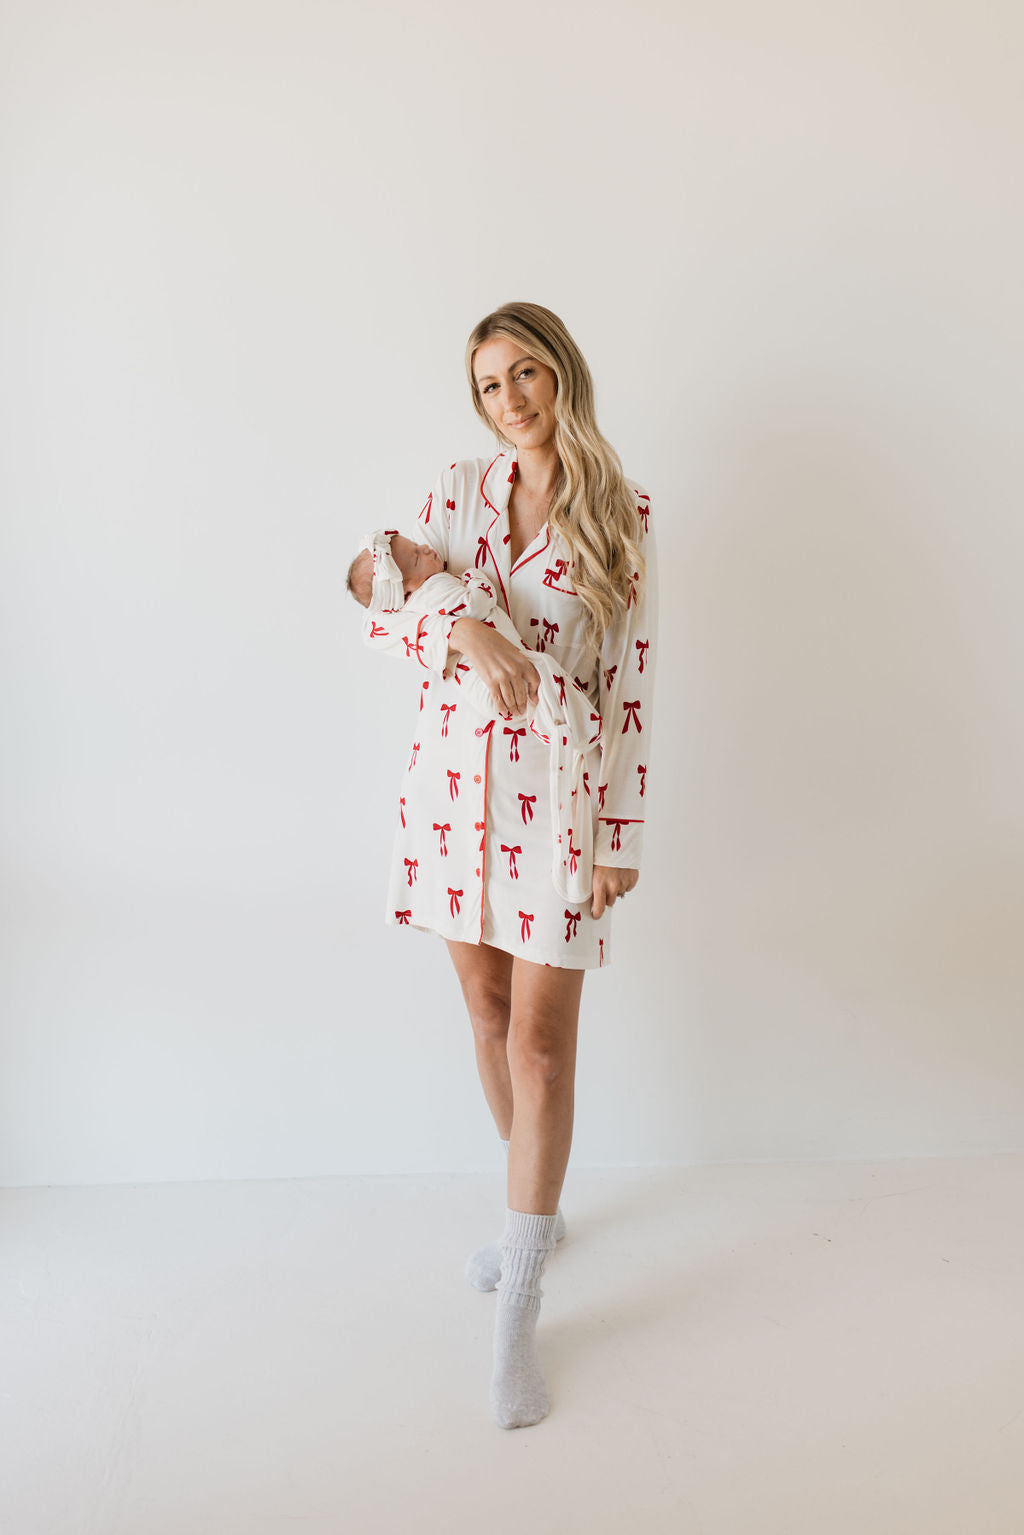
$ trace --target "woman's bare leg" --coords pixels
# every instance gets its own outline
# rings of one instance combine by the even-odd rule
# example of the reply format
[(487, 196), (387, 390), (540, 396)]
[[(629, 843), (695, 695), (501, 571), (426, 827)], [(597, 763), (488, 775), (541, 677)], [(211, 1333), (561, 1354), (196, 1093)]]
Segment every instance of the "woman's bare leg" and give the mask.
[(510, 1021), (513, 957), (506, 952), (487, 945), (445, 940), (457, 972), (473, 1030), (477, 1067), (484, 1093), (502, 1140), (509, 1140), (513, 1121), (513, 1090), (508, 1058), (508, 1040)]
[(514, 1106), (508, 1162), (508, 1209), (537, 1214), (555, 1214), (570, 1154), (574, 1114), (574, 1090), (579, 1010), (585, 970), (550, 967), (515, 958), (512, 963), (510, 1026), (508, 1036), (508, 1061)]

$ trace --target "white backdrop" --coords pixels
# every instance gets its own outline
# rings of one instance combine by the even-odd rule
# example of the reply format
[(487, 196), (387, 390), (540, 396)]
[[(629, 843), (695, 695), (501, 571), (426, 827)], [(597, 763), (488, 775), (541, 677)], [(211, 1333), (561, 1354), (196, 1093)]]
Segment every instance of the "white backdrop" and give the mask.
[(499, 1167), (502, 1153), (478, 1083), (463, 1000), (441, 940), (382, 926), (388, 854), (418, 679), (363, 648), (343, 572), (364, 527), (412, 524), (441, 464), (490, 450), (468, 400), (461, 353), (475, 320), (509, 298), (539, 301), (562, 315), (592, 364), (601, 427), (653, 499), (660, 540), (662, 619), (647, 855), (637, 893), (616, 915), (615, 964), (584, 983), (573, 1164), (875, 1157), (1024, 1150), (1024, 637), (1021, 437), (1024, 235), (1019, 173), (1021, 12), (945, 2), (523, 4), (508, 13), (458, 0), (367, 7), (301, 0), (125, 4), (6, 0), (0, 44), (3, 459), (3, 933), (0, 1182), (24, 1184), (261, 1177)]

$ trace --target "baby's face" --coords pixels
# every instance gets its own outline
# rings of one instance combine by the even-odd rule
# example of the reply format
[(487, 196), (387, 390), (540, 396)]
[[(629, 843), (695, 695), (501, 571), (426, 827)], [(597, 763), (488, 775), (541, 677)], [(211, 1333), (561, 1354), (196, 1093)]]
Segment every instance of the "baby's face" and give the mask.
[(443, 559), (427, 544), (417, 544), (403, 535), (395, 534), (390, 541), (392, 555), (402, 574), (404, 586), (404, 595), (407, 600), (409, 595), (431, 577), (444, 570)]

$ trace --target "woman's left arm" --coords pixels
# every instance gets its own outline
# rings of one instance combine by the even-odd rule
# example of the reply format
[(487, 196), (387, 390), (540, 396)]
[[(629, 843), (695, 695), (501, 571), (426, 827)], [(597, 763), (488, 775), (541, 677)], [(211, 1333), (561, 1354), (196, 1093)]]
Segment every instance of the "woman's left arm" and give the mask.
[[(643, 596), (630, 600), (626, 611), (608, 628), (601, 651), (599, 685), (600, 711), (603, 719), (601, 773), (596, 792), (598, 801), (594, 853), (594, 917), (599, 916), (606, 901), (598, 883), (613, 897), (635, 884), (642, 856), (652, 718), (658, 602), (656, 544), (649, 496), (638, 490), (637, 499), (641, 522), (641, 547), (647, 568)], [(602, 878), (602, 870), (614, 877)]]

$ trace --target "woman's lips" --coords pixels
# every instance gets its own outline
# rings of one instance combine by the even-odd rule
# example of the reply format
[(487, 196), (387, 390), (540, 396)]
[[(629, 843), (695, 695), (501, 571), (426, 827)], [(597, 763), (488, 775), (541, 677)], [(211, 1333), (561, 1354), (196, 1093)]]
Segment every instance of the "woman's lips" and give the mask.
[(537, 413), (535, 413), (524, 420), (512, 422), (507, 424), (511, 429), (519, 429), (529, 424), (535, 417)]

